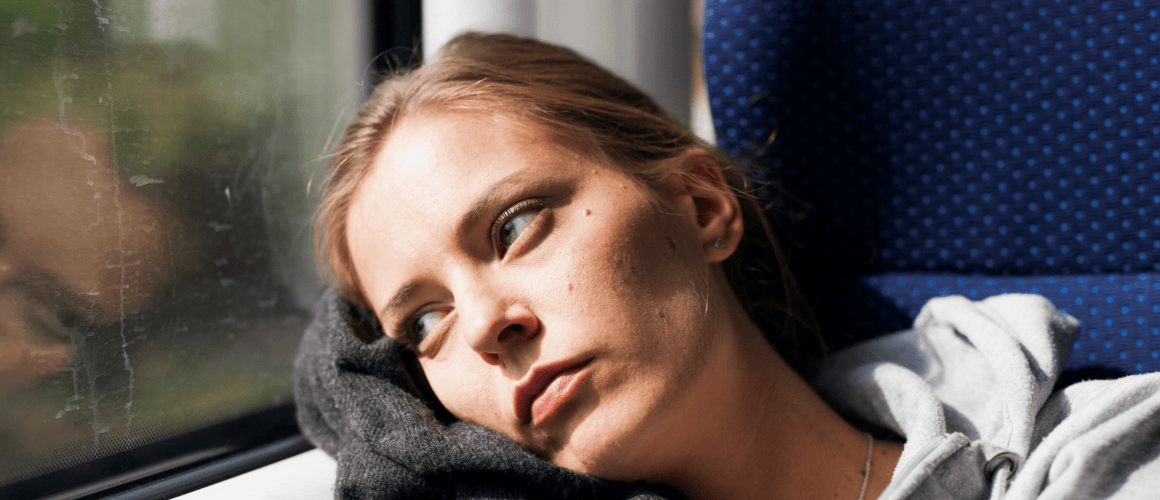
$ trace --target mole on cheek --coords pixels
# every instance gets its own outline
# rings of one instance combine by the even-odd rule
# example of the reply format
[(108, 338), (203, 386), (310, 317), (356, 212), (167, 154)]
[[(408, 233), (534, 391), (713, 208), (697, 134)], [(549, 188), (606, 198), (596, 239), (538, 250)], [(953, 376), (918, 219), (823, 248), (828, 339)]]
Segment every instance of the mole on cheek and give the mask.
[(586, 216), (592, 215), (591, 214), (591, 210), (589, 209), (584, 209), (583, 211), (583, 215)]

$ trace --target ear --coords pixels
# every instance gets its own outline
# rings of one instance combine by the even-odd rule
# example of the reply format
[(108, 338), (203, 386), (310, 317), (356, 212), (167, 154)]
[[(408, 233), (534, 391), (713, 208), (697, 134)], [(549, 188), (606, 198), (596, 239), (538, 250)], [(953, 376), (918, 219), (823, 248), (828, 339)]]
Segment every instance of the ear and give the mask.
[(676, 205), (683, 215), (696, 224), (697, 234), (708, 261), (714, 263), (727, 259), (736, 249), (743, 235), (744, 227), (740, 205), (735, 193), (726, 180), (717, 159), (703, 149), (694, 149), (673, 160), (679, 162), (679, 169), (671, 175), (666, 184), (675, 199)]

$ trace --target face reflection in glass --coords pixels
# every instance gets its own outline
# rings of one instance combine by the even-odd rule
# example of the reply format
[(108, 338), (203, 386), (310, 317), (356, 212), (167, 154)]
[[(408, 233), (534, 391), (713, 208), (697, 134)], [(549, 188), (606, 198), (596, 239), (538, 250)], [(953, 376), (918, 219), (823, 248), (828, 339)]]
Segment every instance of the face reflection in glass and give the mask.
[(695, 203), (678, 183), (673, 190), (647, 188), (614, 165), (559, 144), (545, 129), (500, 116), (435, 112), (407, 116), (395, 127), (354, 198), (348, 218), (348, 244), (364, 294), (381, 319), (387, 334), (413, 348), (438, 399), (457, 417), (491, 427), (562, 466), (612, 479), (636, 477), (654, 457), (648, 455), (682, 428), (698, 397), (711, 390), (710, 373), (726, 360), (724, 322), (706, 302), (721, 291), (710, 286), (709, 265), (721, 258), (708, 258)]
[(164, 244), (174, 238), (178, 224), (115, 178), (108, 150), (96, 130), (41, 123), (5, 130), (0, 145), (0, 347), (0, 394), (66, 367), (75, 355), (70, 323), (108, 324), (155, 301), (161, 288), (192, 260), (189, 252), (172, 251)]

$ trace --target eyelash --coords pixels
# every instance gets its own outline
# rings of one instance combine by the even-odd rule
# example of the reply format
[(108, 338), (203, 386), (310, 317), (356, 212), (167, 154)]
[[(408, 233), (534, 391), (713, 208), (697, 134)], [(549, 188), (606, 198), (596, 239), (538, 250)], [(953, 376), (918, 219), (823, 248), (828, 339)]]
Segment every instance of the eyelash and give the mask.
[(393, 339), (415, 353), (419, 353), (419, 345), (423, 342), (417, 339), (417, 336), (413, 328), (416, 322), (425, 314), (433, 310), (424, 309), (402, 319), (394, 325), (394, 331), (400, 333)]
[[(392, 329), (395, 335), (390, 336), (394, 341), (400, 344), (405, 348), (417, 354), (421, 354), (420, 347), (426, 339), (420, 340), (414, 328), (416, 323), (423, 315), (433, 311), (438, 311), (438, 308), (433, 309), (423, 308), (414, 313), (399, 320), (392, 325)], [(436, 332), (441, 327), (437, 327), (430, 333), (428, 338), (434, 338)], [(440, 323), (446, 320), (446, 318), (441, 318)]]
[(517, 216), (529, 210), (542, 209), (545, 203), (543, 199), (537, 198), (533, 198), (523, 200), (509, 207), (498, 215), (491, 225), (490, 236), (492, 247), (496, 249), (498, 255), (502, 257), (507, 249), (500, 246), (499, 237), (499, 232), (505, 224)]

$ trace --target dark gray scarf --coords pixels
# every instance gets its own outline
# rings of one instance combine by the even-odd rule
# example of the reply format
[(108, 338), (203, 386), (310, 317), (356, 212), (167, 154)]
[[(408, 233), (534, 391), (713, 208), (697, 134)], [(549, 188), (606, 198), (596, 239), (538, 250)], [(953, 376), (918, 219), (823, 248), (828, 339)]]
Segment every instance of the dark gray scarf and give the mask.
[(295, 392), (299, 425), (307, 438), (339, 462), (335, 498), (385, 499), (406, 498), (572, 499), (591, 498), (658, 499), (680, 497), (678, 493), (638, 483), (629, 484), (609, 482), (556, 467), (494, 431), (472, 423), (457, 420), (436, 401), (412, 354), (380, 333), (374, 316), (327, 291), (320, 301), (314, 319), (302, 339), (295, 362)]

